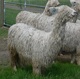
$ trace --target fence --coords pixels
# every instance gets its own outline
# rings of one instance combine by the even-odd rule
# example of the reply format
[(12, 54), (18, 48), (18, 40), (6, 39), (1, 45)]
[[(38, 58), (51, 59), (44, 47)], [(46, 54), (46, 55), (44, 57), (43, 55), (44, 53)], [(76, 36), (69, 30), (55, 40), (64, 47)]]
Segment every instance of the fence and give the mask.
[[(2, 17), (5, 16), (3, 17), (5, 18), (1, 21), (0, 22), (0, 25), (3, 25), (3, 21), (4, 20), (4, 25), (10, 26), (10, 25), (14, 24), (16, 20), (15, 19), (17, 14), (22, 10), (26, 10), (34, 12), (42, 12), (44, 7), (46, 4), (47, 0), (4, 0), (0, 0), (1, 1), (3, 2), (4, 1), (4, 5), (3, 4), (4, 8), (4, 13), (2, 13), (3, 11), (3, 9), (0, 9), (1, 13), (0, 11), (1, 15), (0, 13), (1, 17), (0, 15), (0, 19), (1, 20)], [(70, 0), (59, 0), (61, 4), (70, 4), (69, 1)], [(1, 5), (2, 4), (0, 1), (0, 4)], [(0, 7), (1, 7), (2, 6), (0, 6)], [(1, 12), (1, 10), (2, 10), (2, 11)], [(3, 15), (3, 14), (4, 14), (4, 15)]]
[(35, 0), (5, 0), (4, 3), (4, 25), (10, 26), (11, 25), (15, 23), (15, 19), (17, 14), (22, 10), (26, 10), (34, 12), (42, 12), (45, 5), (47, 1), (48, 0), (37, 0), (39, 1)]

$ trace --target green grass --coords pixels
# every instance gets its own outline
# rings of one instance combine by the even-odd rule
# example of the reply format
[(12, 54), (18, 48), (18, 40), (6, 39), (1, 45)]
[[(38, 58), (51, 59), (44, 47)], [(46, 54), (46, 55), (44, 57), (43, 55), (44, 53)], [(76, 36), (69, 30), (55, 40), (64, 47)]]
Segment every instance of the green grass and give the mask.
[[(31, 4), (44, 5), (46, 4), (47, 0), (26, 0), (27, 4), (31, 3), (29, 4)], [(66, 4), (70, 5), (70, 0), (60, 0), (58, 1), (62, 4)], [(24, 0), (5, 0), (8, 2), (15, 2), (24, 3)]]
[[(27, 5), (28, 4), (32, 4), (41, 5), (45, 5), (47, 1), (48, 0), (26, 0)], [(26, 1), (22, 0), (5, 0), (8, 2), (13, 2), (20, 3), (24, 3)]]
[(70, 5), (70, 0), (60, 0), (58, 1), (62, 4), (61, 5), (63, 4), (64, 5), (69, 5), (70, 7), (71, 3)]
[(8, 29), (4, 28), (0, 28), (0, 38), (7, 38), (8, 33)]
[(11, 25), (15, 23), (17, 14), (21, 11), (18, 10), (10, 9), (7, 8), (6, 10), (5, 19), (5, 23)]
[(32, 74), (32, 68), (30, 67), (23, 69), (18, 69), (18, 71), (16, 72), (13, 71), (12, 68), (9, 67), (5, 68), (1, 68), (0, 66), (0, 79), (80, 79), (80, 67), (79, 66), (66, 63), (62, 64), (64, 63), (57, 63), (55, 64), (48, 68), (48, 69), (44, 75), (38, 76)]
[[(47, 2), (47, 0), (26, 0), (27, 4), (40, 5), (45, 6)], [(59, 0), (60, 3), (66, 5), (71, 5), (70, 2), (70, 0)], [(24, 3), (24, 0), (5, 0), (8, 2), (13, 2), (20, 3)]]
[[(45, 6), (47, 2), (47, 0), (26, 0), (27, 4), (40, 5)], [(70, 0), (59, 0), (60, 3), (66, 5), (70, 5)], [(20, 3), (24, 3), (24, 0), (5, 0), (8, 2), (13, 2)]]

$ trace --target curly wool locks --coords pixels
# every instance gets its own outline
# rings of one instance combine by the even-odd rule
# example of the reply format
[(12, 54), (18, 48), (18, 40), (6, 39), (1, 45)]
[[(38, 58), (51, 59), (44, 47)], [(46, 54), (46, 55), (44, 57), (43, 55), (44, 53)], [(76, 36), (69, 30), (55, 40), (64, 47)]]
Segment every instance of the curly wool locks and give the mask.
[[(62, 31), (65, 32), (62, 30), (65, 30), (65, 26), (66, 22), (70, 20), (72, 18), (72, 14), (74, 14), (75, 16), (74, 12), (75, 14), (75, 11), (68, 7), (69, 6), (64, 6), (64, 7), (61, 12), (62, 13), (60, 13), (56, 16), (55, 20), (53, 20), (54, 27), (52, 31), (48, 32), (42, 31), (35, 28), (31, 26), (21, 23), (18, 24), (18, 23), (10, 27), (8, 34), (8, 46), (10, 53), (11, 59), (11, 63), (14, 69), (16, 69), (17, 64), (20, 64), (24, 66), (25, 65), (32, 64), (33, 69), (33, 73), (37, 74), (41, 74), (41, 72), (42, 68), (47, 67), (51, 64), (56, 57), (62, 46), (63, 35)], [(70, 9), (73, 11), (67, 10), (69, 9)], [(67, 7), (68, 9), (66, 9)]]

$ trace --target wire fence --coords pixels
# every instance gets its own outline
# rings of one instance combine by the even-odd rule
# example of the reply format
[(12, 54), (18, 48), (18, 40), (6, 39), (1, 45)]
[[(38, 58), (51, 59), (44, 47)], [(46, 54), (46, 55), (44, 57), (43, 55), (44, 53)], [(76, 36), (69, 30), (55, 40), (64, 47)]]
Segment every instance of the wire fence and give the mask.
[[(39, 13), (43, 12), (44, 8), (44, 7), (46, 4), (48, 0), (3, 0), (5, 1), (1, 0), (0, 1), (0, 22), (2, 19), (2, 22), (3, 20), (1, 16), (3, 16), (4, 17), (4, 25), (7, 26), (7, 27), (12, 25), (16, 23), (16, 17), (19, 12), (23, 10), (25, 10), (33, 12), (39, 12)], [(6, 38), (8, 33), (8, 29), (0, 28), (0, 40), (2, 38)], [(61, 4), (65, 4), (70, 5), (70, 4), (69, 0), (59, 0)], [(0, 23), (1, 25), (0, 26), (3, 26), (3, 22), (2, 23)], [(1, 11), (1, 8), (2, 6), (3, 6), (3, 7)], [(3, 4), (4, 4), (4, 6), (2, 5)]]
[(10, 26), (10, 25), (14, 24), (16, 20), (15, 20), (17, 15), (21, 10), (25, 10), (35, 12), (40, 12), (41, 13), (42, 12), (44, 7), (46, 4), (47, 0), (5, 0), (4, 3), (4, 25)]
[[(10, 26), (11, 25), (15, 23), (17, 14), (22, 10), (25, 10), (33, 12), (39, 12), (39, 13), (43, 12), (44, 7), (46, 4), (48, 0), (4, 0), (4, 25)], [(70, 5), (70, 4), (69, 0), (59, 0), (61, 4), (66, 4)]]

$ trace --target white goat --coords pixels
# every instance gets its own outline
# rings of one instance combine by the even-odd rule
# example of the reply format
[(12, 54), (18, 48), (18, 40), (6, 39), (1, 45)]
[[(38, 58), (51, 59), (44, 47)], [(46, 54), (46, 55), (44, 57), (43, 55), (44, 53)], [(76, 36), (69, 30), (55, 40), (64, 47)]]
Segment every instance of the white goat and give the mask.
[(47, 4), (46, 5), (43, 13), (48, 14), (46, 15), (50, 15), (49, 11), (48, 11), (50, 7), (55, 7), (59, 5), (60, 4), (58, 0), (48, 0)]
[[(64, 53), (65, 55), (65, 53), (68, 54), (66, 53), (72, 54), (71, 64), (72, 63), (74, 63), (76, 61), (79, 66), (80, 64), (80, 54), (79, 56), (80, 50), (79, 52), (80, 46), (80, 40), (79, 42), (80, 36), (80, 31), (79, 33), (80, 29), (80, 20), (79, 21), (78, 19), (79, 19), (80, 19), (80, 2), (79, 0), (70, 0), (71, 4), (72, 4), (72, 8), (76, 10), (78, 12), (78, 16), (77, 15), (76, 19), (74, 19), (78, 21), (76, 21), (76, 23), (73, 23), (69, 22), (66, 24), (65, 31), (65, 37), (64, 37), (62, 50)], [(77, 18), (78, 17), (78, 18), (77, 20)]]
[(71, 63), (74, 63), (76, 61), (79, 66), (80, 64), (80, 54), (79, 56), (80, 52), (79, 49), (80, 51), (80, 39), (79, 41), (80, 37), (80, 24), (78, 23), (72, 23), (68, 22), (66, 25), (65, 30), (65, 37), (64, 37), (62, 51), (65, 53), (63, 54), (67, 53), (72, 54), (72, 58)]
[(76, 3), (79, 3), (80, 5), (80, 0), (70, 0), (70, 2), (72, 5)]
[[(76, 10), (78, 12), (78, 16), (77, 16), (80, 21), (80, 0), (70, 0), (71, 5), (72, 3), (72, 8)], [(80, 22), (79, 21), (79, 23), (80, 23)]]
[[(26, 23), (27, 20), (29, 24), (31, 24), (33, 20), (34, 21), (38, 16), (42, 15), (40, 13), (35, 13), (27, 11), (22, 11), (17, 15), (16, 20), (16, 22), (19, 23)], [(58, 0), (48, 0), (48, 1), (44, 10), (42, 14), (43, 16), (44, 14), (47, 15), (51, 15), (49, 11), (50, 6), (53, 7), (58, 6), (60, 4)]]
[[(42, 67), (43, 68), (45, 68), (49, 66), (53, 61), (56, 57), (62, 46), (62, 41), (64, 37), (63, 36), (65, 28), (65, 26), (66, 22), (70, 20), (73, 16), (74, 14), (75, 16), (75, 11), (67, 6), (64, 6), (61, 11), (62, 12), (58, 13), (55, 19), (56, 20), (52, 20), (52, 24), (54, 26), (53, 30), (49, 32), (42, 31), (32, 27), (32, 26), (27, 25), (25, 24), (21, 24), (23, 23), (16, 24), (10, 27), (8, 34), (8, 47), (10, 52), (11, 58), (11, 63), (14, 69), (16, 69), (16, 65), (18, 64), (18, 61), (24, 65), (32, 64), (33, 69), (33, 73), (37, 74), (41, 74)], [(51, 24), (49, 25), (48, 26), (52, 25)]]
[[(17, 24), (18, 23), (22, 23), (26, 24), (31, 25), (36, 28), (42, 30), (47, 31), (47, 32), (51, 31), (54, 26), (53, 25), (53, 20), (57, 17), (55, 16), (61, 12), (61, 10), (66, 6), (64, 5), (63, 5), (59, 7), (51, 7), (48, 9), (51, 15), (54, 15), (52, 16), (48, 16), (43, 14), (36, 16), (36, 14), (31, 12), (24, 11), (18, 14), (17, 18), (16, 19)], [(70, 7), (66, 7), (67, 9)], [(52, 14), (56, 13), (55, 14), (55, 15)], [(69, 8), (69, 10), (70, 10), (70, 9)], [(55, 11), (54, 12), (54, 10), (55, 10)], [(71, 9), (71, 11), (72, 11), (72, 10)]]
[[(65, 54), (71, 54), (72, 60), (71, 58), (71, 63), (74, 63), (76, 61), (79, 66), (80, 64), (80, 56), (79, 55), (80, 51), (79, 53), (80, 46), (79, 48), (80, 44), (79, 40), (80, 34), (79, 30), (80, 32), (80, 20), (77, 20), (76, 23), (73, 23), (69, 22), (66, 24), (65, 31), (65, 36), (63, 40), (63, 46), (61, 52), (63, 52)], [(80, 3), (79, 5), (80, 1), (79, 2), (76, 0), (70, 0), (74, 2), (71, 3), (75, 5), (73, 5), (73, 9), (74, 9), (79, 12), (80, 12)], [(75, 20), (73, 22), (78, 18), (75, 19), (74, 17)], [(58, 8), (58, 10), (59, 10), (59, 9)], [(78, 17), (79, 17), (79, 16), (78, 15)]]
[[(36, 18), (32, 17), (35, 13), (32, 13), (32, 14), (25, 11), (25, 12), (21, 13), (18, 15), (17, 20), (18, 22), (21, 22), (29, 25), (32, 25), (33, 27), (36, 27), (37, 29), (43, 30), (48, 32), (51, 31), (54, 28), (53, 21), (58, 13), (60, 13), (63, 7), (64, 7), (64, 5), (57, 7), (53, 9), (53, 7), (50, 7), (48, 10), (52, 16), (40, 15), (37, 17)], [(68, 22), (66, 26), (66, 28), (70, 26), (71, 27), (71, 26), (74, 26), (75, 27), (75, 25), (78, 25), (79, 26), (80, 22), (78, 22), (78, 19), (77, 22), (79, 24), (71, 23), (71, 22)], [(70, 40), (67, 40), (67, 42), (65, 43), (65, 40), (63, 40), (63, 47), (61, 51), (64, 51), (67, 52), (64, 47), (66, 47), (66, 46), (70, 46), (66, 44), (66, 43), (68, 43), (68, 41), (70, 42)], [(72, 54), (72, 60), (71, 61), (72, 64), (75, 61), (75, 54), (76, 52), (74, 53), (74, 52), (71, 53)], [(67, 39), (68, 37), (66, 38), (66, 34), (68, 34), (65, 32), (65, 36), (64, 39)], [(29, 16), (31, 14), (32, 16), (31, 17)], [(70, 53), (72, 49), (70, 49)], [(72, 10), (69, 9), (71, 12)], [(55, 10), (54, 12), (53, 10)], [(56, 14), (54, 15), (54, 13)], [(23, 17), (21, 17), (23, 15)], [(64, 46), (65, 44), (66, 46)], [(26, 14), (29, 14), (29, 15)], [(74, 30), (73, 28), (72, 29)], [(70, 31), (70, 28), (69, 31)], [(77, 32), (75, 33), (76, 34)], [(68, 9), (68, 7), (67, 8)], [(66, 49), (68, 49), (66, 48)], [(79, 65), (79, 64), (77, 63)], [(51, 13), (52, 13), (52, 14)], [(24, 15), (23, 14), (24, 14)], [(76, 19), (75, 19), (76, 20)], [(77, 28), (77, 27), (76, 27)], [(70, 38), (69, 38), (70, 39)], [(69, 52), (69, 51), (68, 51)]]

